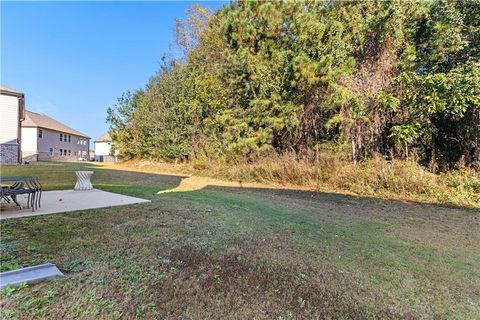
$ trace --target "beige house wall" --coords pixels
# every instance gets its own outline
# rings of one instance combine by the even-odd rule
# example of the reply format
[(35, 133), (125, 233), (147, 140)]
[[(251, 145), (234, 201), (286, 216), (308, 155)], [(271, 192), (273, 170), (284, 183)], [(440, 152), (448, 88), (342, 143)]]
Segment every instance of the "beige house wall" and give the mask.
[(21, 150), (23, 155), (28, 154), (33, 154), (37, 152), (37, 128), (28, 128), (22, 127), (22, 143)]
[(19, 98), (16, 96), (0, 94), (0, 144), (18, 144), (19, 124)]

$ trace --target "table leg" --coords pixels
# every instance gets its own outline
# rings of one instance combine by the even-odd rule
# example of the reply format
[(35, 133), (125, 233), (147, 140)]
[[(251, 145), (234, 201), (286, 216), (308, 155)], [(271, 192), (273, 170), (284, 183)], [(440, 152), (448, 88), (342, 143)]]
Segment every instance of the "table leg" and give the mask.
[(19, 204), (17, 200), (16, 195), (12, 195), (11, 197), (15, 204), (21, 209), (22, 209), (21, 205)]

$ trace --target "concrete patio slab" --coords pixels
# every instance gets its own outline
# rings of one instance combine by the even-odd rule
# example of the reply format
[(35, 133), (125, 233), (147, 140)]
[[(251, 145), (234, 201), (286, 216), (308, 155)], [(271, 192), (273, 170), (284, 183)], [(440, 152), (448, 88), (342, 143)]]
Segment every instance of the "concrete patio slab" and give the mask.
[[(110, 207), (150, 202), (150, 200), (143, 199), (95, 189), (91, 190), (83, 191), (65, 190), (47, 191), (42, 192), (41, 207), (34, 212), (27, 208), (20, 209), (13, 204), (1, 203), (0, 220), (11, 218), (16, 218), (67, 212), (83, 210)], [(19, 203), (23, 206), (27, 204), (26, 195), (22, 197), (18, 196)]]
[(19, 285), (23, 283), (35, 283), (63, 276), (63, 274), (54, 264), (50, 263), (38, 265), (0, 273), (0, 288), (10, 285), (14, 286)]

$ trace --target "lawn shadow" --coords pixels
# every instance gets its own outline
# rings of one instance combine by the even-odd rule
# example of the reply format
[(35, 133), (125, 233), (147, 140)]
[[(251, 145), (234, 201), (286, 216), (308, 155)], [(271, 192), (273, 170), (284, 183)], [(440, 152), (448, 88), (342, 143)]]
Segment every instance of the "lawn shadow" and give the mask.
[(75, 170), (93, 170), (92, 182), (95, 188), (139, 197), (145, 197), (151, 200), (167, 194), (201, 191), (210, 191), (248, 194), (259, 197), (273, 197), (276, 201), (292, 199), (298, 201), (304, 201), (326, 207), (334, 206), (347, 208), (352, 207), (362, 211), (371, 210), (394, 212), (404, 212), (417, 211), (437, 213), (446, 211), (457, 210), (478, 212), (478, 208), (472, 208), (450, 205), (441, 205), (415, 201), (392, 200), (373, 196), (362, 196), (302, 189), (297, 187), (273, 186), (257, 183), (218, 180), (214, 178), (165, 173), (161, 172), (144, 172), (133, 169), (119, 167), (115, 168), (107, 167), (93, 163), (56, 163), (52, 166), (41, 165), (21, 166), (9, 171), (7, 175), (16, 175), (20, 176), (31, 175), (38, 176), (43, 185), (45, 190), (71, 189), (75, 184)]
[(266, 198), (272, 198), (276, 201), (282, 201), (287, 202), (291, 200), (307, 202), (315, 206), (321, 206), (334, 210), (342, 207), (348, 211), (355, 210), (359, 212), (366, 212), (393, 215), (401, 213), (405, 216), (416, 216), (420, 211), (425, 219), (429, 216), (438, 218), (440, 214), (445, 213), (462, 212), (479, 213), (478, 208), (463, 207), (454, 205), (434, 204), (419, 201), (388, 199), (373, 196), (353, 195), (340, 193), (298, 189), (294, 187), (276, 186), (271, 187), (264, 184), (234, 181), (226, 181), (208, 177), (192, 176), (150, 172), (140, 172), (132, 170), (109, 169), (96, 167), (97, 171), (104, 172), (107, 177), (97, 177), (106, 180), (110, 179), (114, 181), (115, 172), (121, 172), (120, 176), (124, 177), (129, 182), (139, 186), (144, 191), (136, 191), (129, 188), (130, 184), (118, 185), (109, 185), (103, 182), (97, 186), (106, 190), (140, 196), (143, 192), (147, 192), (149, 197), (155, 198), (156, 195), (165, 195), (169, 194), (202, 191), (237, 193)]

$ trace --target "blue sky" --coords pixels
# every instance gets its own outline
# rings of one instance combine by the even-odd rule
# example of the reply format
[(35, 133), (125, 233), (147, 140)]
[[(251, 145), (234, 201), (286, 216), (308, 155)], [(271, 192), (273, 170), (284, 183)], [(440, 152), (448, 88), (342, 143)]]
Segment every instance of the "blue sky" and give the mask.
[[(175, 18), (185, 18), (185, 12), (193, 2), (9, 2), (1, 1), (1, 84), (25, 93), (27, 110), (44, 113), (96, 139), (109, 128), (105, 121), (107, 107), (113, 105), (122, 92), (142, 88), (148, 80), (158, 69), (162, 56), (171, 52), (174, 35)], [(225, 2), (202, 2), (201, 5), (214, 9), (224, 6)]]

